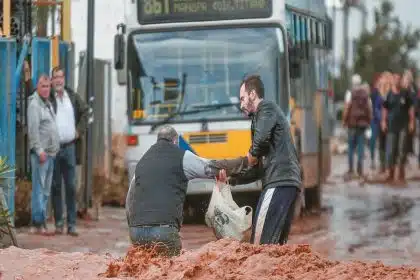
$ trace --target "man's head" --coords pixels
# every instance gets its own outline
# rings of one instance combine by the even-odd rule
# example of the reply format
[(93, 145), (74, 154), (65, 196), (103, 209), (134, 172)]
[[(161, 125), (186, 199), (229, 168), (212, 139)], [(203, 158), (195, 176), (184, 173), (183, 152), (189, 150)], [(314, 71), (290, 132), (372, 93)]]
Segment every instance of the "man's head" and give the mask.
[(264, 97), (264, 86), (260, 76), (256, 75), (251, 75), (243, 80), (240, 87), (240, 102), (241, 110), (249, 116), (251, 114), (256, 112), (258, 105)]
[(353, 89), (357, 87), (361, 86), (362, 82), (362, 79), (360, 75), (358, 74), (354, 74), (352, 77), (351, 81), (352, 85), (351, 85)]
[(361, 86), (361, 87), (366, 93), (370, 95), (371, 91), (370, 86), (367, 82), (363, 82)]
[(166, 140), (171, 142), (175, 144), (176, 145), (178, 145), (178, 134), (175, 129), (171, 126), (167, 125), (164, 125), (159, 131), (157, 136), (157, 140)]
[(55, 91), (60, 93), (63, 92), (65, 84), (65, 78), (64, 71), (62, 68), (58, 67), (54, 67), (51, 74), (52, 76), (52, 85)]
[(49, 98), (51, 87), (51, 82), (49, 76), (45, 74), (43, 74), (39, 77), (37, 85), (37, 93), (44, 99), (45, 99)]

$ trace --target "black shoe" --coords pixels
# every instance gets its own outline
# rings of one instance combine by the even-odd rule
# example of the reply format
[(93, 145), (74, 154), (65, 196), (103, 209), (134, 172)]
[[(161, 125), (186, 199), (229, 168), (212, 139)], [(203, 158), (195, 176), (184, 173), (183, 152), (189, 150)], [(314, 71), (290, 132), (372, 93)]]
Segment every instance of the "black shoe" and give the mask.
[(68, 235), (75, 237), (79, 236), (79, 234), (75, 229), (71, 228), (69, 228), (67, 232)]
[(56, 235), (62, 235), (64, 231), (62, 227), (56, 227), (55, 232)]

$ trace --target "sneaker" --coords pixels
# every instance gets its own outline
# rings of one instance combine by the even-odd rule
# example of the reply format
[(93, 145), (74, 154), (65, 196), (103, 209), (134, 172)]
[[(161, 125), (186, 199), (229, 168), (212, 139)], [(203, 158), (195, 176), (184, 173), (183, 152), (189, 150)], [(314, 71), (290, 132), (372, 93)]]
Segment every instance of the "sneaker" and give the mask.
[(64, 231), (62, 227), (56, 227), (55, 232), (55, 234), (60, 235), (61, 235), (65, 232)]
[(79, 236), (79, 233), (73, 228), (69, 228), (67, 232), (68, 235), (75, 237)]

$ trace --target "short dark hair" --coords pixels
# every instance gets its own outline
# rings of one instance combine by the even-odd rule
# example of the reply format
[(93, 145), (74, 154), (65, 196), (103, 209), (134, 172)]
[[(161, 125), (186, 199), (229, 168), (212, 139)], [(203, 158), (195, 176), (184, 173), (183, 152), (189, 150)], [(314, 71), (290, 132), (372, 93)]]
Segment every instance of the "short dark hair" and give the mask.
[(259, 75), (249, 75), (251, 76), (247, 76), (242, 82), (240, 86), (244, 85), (247, 92), (255, 91), (258, 97), (260, 98), (264, 98), (264, 85)]
[(60, 71), (62, 71), (64, 74), (64, 69), (60, 66), (55, 66), (57, 67), (53, 67), (51, 71), (51, 76), (54, 77), (54, 74)]
[(157, 135), (157, 140), (164, 139), (172, 142), (178, 135), (177, 131), (171, 126), (169, 125), (164, 125), (159, 131)]

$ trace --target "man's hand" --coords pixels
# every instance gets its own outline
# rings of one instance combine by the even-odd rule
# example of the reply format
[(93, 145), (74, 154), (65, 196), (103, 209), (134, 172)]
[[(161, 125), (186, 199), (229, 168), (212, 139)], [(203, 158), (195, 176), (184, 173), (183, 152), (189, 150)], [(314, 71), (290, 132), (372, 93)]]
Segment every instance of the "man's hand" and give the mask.
[(75, 138), (76, 139), (80, 138), (78, 137), (80, 136), (78, 131), (76, 129)]
[(387, 126), (386, 121), (382, 120), (384, 121), (381, 121), (381, 128), (383, 132), (386, 132), (387, 128)]
[(258, 162), (258, 158), (254, 157), (249, 153), (247, 154), (248, 162), (248, 166), (255, 166)]
[(47, 159), (47, 154), (45, 152), (41, 152), (39, 156), (39, 161), (42, 165)]
[(219, 171), (218, 176), (216, 176), (217, 181), (221, 182), (226, 184), (227, 182), (227, 176), (226, 171), (227, 170), (223, 169)]

